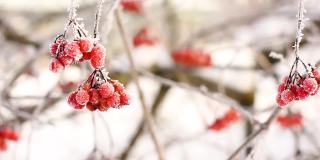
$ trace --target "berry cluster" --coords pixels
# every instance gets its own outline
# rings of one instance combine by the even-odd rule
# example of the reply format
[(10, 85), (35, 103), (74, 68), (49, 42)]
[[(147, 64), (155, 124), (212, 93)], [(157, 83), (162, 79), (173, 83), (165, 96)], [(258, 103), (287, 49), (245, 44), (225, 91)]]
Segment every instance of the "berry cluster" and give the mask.
[(219, 131), (228, 127), (232, 123), (236, 121), (240, 118), (240, 114), (235, 110), (234, 109), (230, 109), (229, 111), (225, 113), (223, 117), (216, 119), (208, 128), (215, 131)]
[(134, 46), (137, 47), (144, 45), (149, 46), (155, 45), (159, 40), (157, 37), (153, 36), (151, 31), (150, 28), (146, 27), (143, 27), (140, 31), (139, 30), (135, 36), (134, 35), (133, 42)]
[(279, 116), (277, 118), (277, 122), (284, 128), (290, 128), (296, 126), (301, 126), (303, 121), (303, 118), (301, 114), (299, 113), (294, 113), (292, 114), (285, 115)]
[(0, 129), (0, 151), (6, 151), (8, 149), (7, 140), (16, 141), (20, 138), (19, 137), (18, 133), (13, 130), (10, 128), (5, 127)]
[(106, 111), (110, 108), (119, 108), (124, 105), (128, 105), (130, 100), (129, 96), (121, 83), (115, 80), (110, 79), (109, 77), (105, 78), (101, 70), (95, 70), (83, 84), (79, 87), (77, 91), (71, 93), (68, 98), (68, 103), (76, 109), (82, 109), (85, 105), (88, 110), (93, 111), (97, 109), (101, 111)]
[(71, 63), (76, 63), (81, 62), (85, 60), (90, 60), (91, 64), (92, 67), (96, 69), (100, 69), (104, 67), (106, 52), (105, 47), (100, 44), (96, 43), (95, 44), (93, 39), (91, 38), (85, 37), (81, 37), (77, 38), (72, 41), (70, 41), (66, 39), (62, 35), (57, 37), (55, 41), (51, 44), (50, 49), (50, 54), (53, 58), (49, 68), (52, 72), (58, 72), (62, 70), (67, 66), (73, 64)]
[(283, 107), (295, 100), (304, 100), (309, 96), (311, 96), (317, 94), (319, 90), (320, 82), (320, 75), (317, 69), (311, 67), (310, 71), (305, 65), (306, 73), (302, 75), (298, 72), (296, 70), (293, 74), (291, 70), (290, 75), (284, 78), (283, 78), (282, 82), (278, 87), (278, 93), (276, 98), (277, 104), (281, 107)]
[(212, 65), (211, 57), (208, 53), (203, 51), (203, 50), (198, 49), (186, 48), (187, 49), (182, 49), (173, 51), (172, 55), (172, 59), (177, 63), (188, 67), (206, 67)]
[(129, 12), (137, 13), (138, 14), (142, 14), (143, 12), (143, 8), (142, 1), (144, 0), (121, 0), (121, 4), (124, 10), (128, 11)]

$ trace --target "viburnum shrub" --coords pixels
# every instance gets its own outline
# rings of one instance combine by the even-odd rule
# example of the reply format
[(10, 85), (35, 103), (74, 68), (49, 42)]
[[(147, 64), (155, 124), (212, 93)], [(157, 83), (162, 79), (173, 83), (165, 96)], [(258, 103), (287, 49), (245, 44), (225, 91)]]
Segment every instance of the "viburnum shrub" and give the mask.
[(8, 140), (13, 141), (17, 141), (19, 140), (19, 136), (17, 132), (16, 132), (10, 128), (6, 127), (2, 127), (1, 129), (0, 127), (0, 151), (6, 151), (8, 148), (7, 142)]
[(172, 59), (177, 63), (184, 66), (191, 67), (207, 67), (211, 65), (212, 65), (212, 63), (211, 56), (206, 52), (200, 49), (188, 48), (183, 48), (185, 49), (181, 49), (173, 51), (172, 55)]
[(278, 119), (276, 119), (279, 124), (284, 128), (289, 128), (297, 126), (301, 126), (303, 122), (303, 115), (302, 117), (301, 113), (291, 113), (293, 114), (281, 115), (276, 118)]
[(151, 29), (148, 27), (146, 26), (144, 27), (136, 33), (136, 34), (133, 39), (133, 43), (135, 47), (138, 47), (143, 45), (150, 46), (154, 45), (159, 42), (159, 39), (153, 35)]
[(143, 12), (143, 8), (142, 1), (144, 0), (121, 0), (121, 5), (123, 8), (125, 10), (129, 12), (137, 13), (138, 14), (142, 14)]
[[(296, 58), (295, 62), (292, 67), (289, 76), (287, 76), (283, 78), (281, 83), (278, 87), (278, 93), (276, 99), (277, 102), (280, 107), (283, 107), (295, 100), (305, 100), (307, 97), (312, 96), (318, 93), (319, 89), (320, 81), (320, 76), (319, 72), (316, 67), (311, 67), (310, 63), (308, 67), (303, 61), (298, 58)], [(299, 62), (304, 66), (305, 72), (303, 73), (299, 73), (297, 69)]]
[(239, 119), (240, 119), (240, 114), (234, 109), (232, 108), (224, 114), (224, 116), (217, 119), (210, 125), (209, 126), (208, 128), (211, 130), (215, 131), (219, 131), (226, 128)]
[(124, 105), (128, 105), (130, 102), (130, 98), (123, 85), (119, 81), (113, 80), (108, 77), (103, 75), (102, 70), (96, 69), (89, 77), (88, 79), (79, 86), (77, 91), (70, 93), (68, 99), (68, 103), (76, 109), (81, 109), (85, 107), (85, 105), (88, 110), (93, 111), (97, 109), (100, 111), (106, 111), (110, 108), (120, 108)]

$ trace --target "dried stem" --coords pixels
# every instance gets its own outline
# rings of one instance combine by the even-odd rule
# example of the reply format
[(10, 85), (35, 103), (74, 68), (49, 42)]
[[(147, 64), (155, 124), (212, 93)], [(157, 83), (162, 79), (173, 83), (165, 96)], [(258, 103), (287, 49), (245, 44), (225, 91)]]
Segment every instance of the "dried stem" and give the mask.
[(161, 147), (159, 139), (156, 133), (152, 115), (151, 115), (150, 111), (147, 106), (140, 83), (135, 63), (133, 59), (132, 52), (132, 46), (130, 42), (127, 34), (124, 28), (122, 23), (121, 14), (119, 9), (117, 9), (115, 13), (116, 18), (117, 26), (120, 32), (123, 43), (125, 46), (126, 52), (130, 63), (131, 75), (137, 87), (139, 98), (141, 102), (144, 113), (144, 117), (146, 121), (146, 123), (149, 129), (152, 140), (156, 148), (157, 153), (159, 160), (164, 160), (164, 156), (162, 147)]

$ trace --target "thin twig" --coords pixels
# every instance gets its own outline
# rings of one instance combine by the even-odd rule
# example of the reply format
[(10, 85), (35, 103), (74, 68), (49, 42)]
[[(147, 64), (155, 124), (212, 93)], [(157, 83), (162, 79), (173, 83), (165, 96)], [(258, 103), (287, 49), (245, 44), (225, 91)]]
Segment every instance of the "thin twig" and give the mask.
[(271, 123), (275, 117), (281, 109), (278, 107), (276, 108), (275, 108), (271, 115), (269, 117), (266, 122), (259, 126), (259, 129), (254, 132), (250, 135), (248, 137), (243, 144), (240, 145), (230, 156), (227, 160), (231, 160), (235, 158), (245, 147), (259, 135), (264, 131), (268, 129), (271, 124)]
[(137, 87), (139, 98), (141, 102), (144, 113), (144, 117), (146, 121), (146, 123), (149, 129), (151, 137), (156, 149), (159, 160), (164, 160), (164, 156), (162, 147), (161, 147), (159, 139), (156, 133), (155, 127), (154, 125), (153, 118), (149, 110), (145, 101), (145, 97), (144, 97), (137, 71), (135, 63), (132, 56), (132, 45), (129, 41), (128, 35), (127, 34), (124, 28), (122, 23), (121, 14), (119, 9), (117, 9), (115, 14), (116, 18), (117, 26), (120, 32), (123, 43), (125, 46), (126, 51), (130, 64), (131, 74), (135, 83)]
[(100, 38), (96, 36), (98, 36), (98, 34), (99, 30), (98, 32), (99, 23), (101, 16), (101, 12), (102, 6), (104, 2), (104, 0), (99, 0), (99, 2), (97, 6), (96, 15), (95, 13), (95, 18), (94, 33), (93, 31), (94, 38)]

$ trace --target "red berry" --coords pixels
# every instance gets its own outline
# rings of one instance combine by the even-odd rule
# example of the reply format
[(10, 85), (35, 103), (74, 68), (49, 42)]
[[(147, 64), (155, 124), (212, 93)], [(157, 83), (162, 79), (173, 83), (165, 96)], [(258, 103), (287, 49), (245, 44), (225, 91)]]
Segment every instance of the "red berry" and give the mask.
[(68, 99), (68, 104), (74, 107), (78, 105), (77, 101), (76, 100), (76, 96), (77, 92), (73, 92), (69, 94)]
[(147, 27), (144, 27), (134, 36), (133, 41), (134, 46), (137, 47), (143, 45), (151, 46), (157, 43), (158, 42), (158, 38), (152, 36), (151, 30)]
[(68, 56), (73, 58), (77, 61), (81, 59), (83, 55), (82, 54), (80, 50), (80, 48), (76, 41), (74, 41), (67, 43), (65, 46), (64, 51), (66, 54)]
[(308, 78), (303, 81), (303, 86), (304, 90), (310, 94), (311, 94), (315, 93), (316, 89), (317, 91), (318, 85), (317, 81), (313, 78)]
[(288, 104), (282, 100), (281, 95), (280, 93), (279, 93), (276, 98), (276, 101), (280, 108), (281, 107), (282, 108), (283, 107)]
[(83, 105), (85, 105), (89, 100), (89, 96), (88, 92), (84, 90), (79, 90), (81, 91), (78, 91), (75, 98), (78, 104)]
[(84, 52), (83, 55), (82, 59), (85, 60), (90, 60), (91, 58), (91, 52)]
[(142, 14), (142, 0), (121, 0), (121, 4), (124, 10), (135, 13), (140, 14)]
[(130, 98), (129, 93), (128, 95), (126, 91), (124, 91), (120, 93), (120, 105), (129, 105), (130, 103)]
[(295, 127), (293, 126), (298, 126), (302, 125), (302, 115), (300, 113), (296, 113), (294, 114), (282, 116), (278, 116), (277, 119), (277, 121), (282, 127), (286, 128)]
[(286, 85), (287, 84), (283, 83), (279, 85), (278, 88), (278, 92), (282, 92), (286, 89)]
[(99, 95), (98, 91), (94, 89), (93, 89), (89, 92), (90, 94), (89, 102), (93, 104), (97, 104), (98, 103), (100, 98)]
[(83, 52), (90, 52), (94, 46), (93, 44), (93, 40), (89, 38), (85, 37), (78, 39), (77, 42), (80, 48), (80, 51)]
[(6, 151), (8, 148), (7, 144), (4, 138), (0, 138), (0, 150), (2, 151)]
[(87, 109), (91, 111), (95, 111), (97, 109), (96, 106), (90, 103), (89, 102), (86, 106)]
[(97, 104), (97, 109), (100, 111), (107, 111), (110, 107), (108, 103), (107, 99), (103, 98), (104, 99), (100, 99), (100, 102), (98, 106)]
[(101, 84), (98, 89), (98, 91), (101, 97), (106, 98), (112, 95), (114, 91), (114, 88), (112, 84), (108, 82)]
[(287, 89), (285, 90), (281, 93), (281, 100), (286, 103), (289, 103), (295, 99), (295, 95), (294, 94), (291, 90)]
[(217, 119), (214, 123), (209, 126), (208, 128), (214, 130), (215, 131), (219, 131), (227, 127), (228, 126), (228, 122), (226, 120), (222, 119)]
[(105, 55), (106, 57), (105, 49), (102, 45), (98, 44), (92, 49), (92, 50), (90, 54), (91, 54), (91, 61), (90, 61), (93, 68), (98, 69), (100, 69), (104, 67), (105, 63)]
[(115, 108), (119, 108), (120, 102), (120, 95), (117, 93), (115, 93), (113, 94), (107, 98), (107, 102), (106, 100), (108, 106), (111, 107)]
[(66, 55), (59, 57), (59, 61), (65, 66), (69, 65), (73, 63), (73, 58), (68, 56), (64, 56)]
[(62, 71), (64, 67), (62, 63), (58, 60), (54, 58), (53, 60), (52, 58), (52, 60), (49, 67), (50, 70), (55, 73)]
[(182, 65), (190, 67), (206, 67), (212, 65), (211, 56), (207, 53), (202, 50), (189, 48), (185, 49), (177, 50), (172, 53), (172, 57), (175, 62)]
[(304, 100), (310, 95), (303, 89), (305, 88), (299, 87), (298, 87), (296, 91), (296, 98), (300, 100)]
[(229, 122), (237, 120), (239, 117), (239, 115), (237, 111), (233, 109), (231, 109), (225, 114), (224, 119)]

